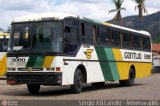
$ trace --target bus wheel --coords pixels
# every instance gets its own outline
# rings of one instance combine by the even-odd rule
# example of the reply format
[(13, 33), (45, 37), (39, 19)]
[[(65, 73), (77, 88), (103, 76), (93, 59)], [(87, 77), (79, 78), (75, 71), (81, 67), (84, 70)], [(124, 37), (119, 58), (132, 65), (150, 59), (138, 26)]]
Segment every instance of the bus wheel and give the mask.
[(92, 86), (104, 86), (105, 84), (105, 82), (99, 82), (95, 83), (91, 83)]
[(119, 80), (120, 85), (123, 86), (130, 86), (134, 85), (135, 74), (133, 69), (131, 68), (130, 67), (129, 76), (128, 80)]
[(38, 94), (40, 89), (40, 85), (38, 84), (27, 84), (28, 91), (32, 94)]
[(71, 85), (71, 89), (73, 93), (80, 93), (82, 90), (83, 81), (82, 83), (83, 79), (82, 81), (83, 77), (81, 70), (77, 68), (74, 75), (74, 83), (75, 84)]

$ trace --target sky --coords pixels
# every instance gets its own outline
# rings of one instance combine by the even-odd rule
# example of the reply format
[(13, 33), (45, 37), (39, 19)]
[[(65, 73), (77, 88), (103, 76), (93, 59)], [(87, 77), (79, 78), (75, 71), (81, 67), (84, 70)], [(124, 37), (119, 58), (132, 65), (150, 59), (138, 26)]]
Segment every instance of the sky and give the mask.
[[(61, 12), (70, 13), (86, 17), (102, 21), (111, 20), (114, 16), (117, 13), (112, 13), (108, 14), (108, 11), (114, 9), (115, 9), (115, 7), (111, 0), (0, 0), (0, 28), (2, 28), (5, 30), (9, 27), (12, 20), (13, 19), (22, 16), (35, 14), (39, 13), (52, 12)], [(124, 2), (122, 6), (123, 7), (127, 9), (126, 11), (122, 11), (122, 17), (133, 15), (137, 15), (139, 11), (135, 11), (136, 2), (135, 4), (134, 0), (124, 0)], [(156, 13), (154, 12), (160, 11), (160, 0), (146, 0), (145, 5), (149, 14)]]

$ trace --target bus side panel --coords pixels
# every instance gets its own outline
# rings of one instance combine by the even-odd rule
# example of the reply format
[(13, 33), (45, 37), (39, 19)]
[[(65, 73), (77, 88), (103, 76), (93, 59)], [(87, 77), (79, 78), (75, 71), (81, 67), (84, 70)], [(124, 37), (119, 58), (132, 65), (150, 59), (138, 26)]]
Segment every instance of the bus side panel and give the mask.
[(117, 65), (120, 77), (120, 80), (124, 80), (128, 79), (129, 72), (130, 64), (127, 62), (117, 62)]
[(87, 83), (100, 82), (101, 82), (105, 81), (103, 73), (101, 69), (100, 64), (99, 62), (85, 62), (85, 66), (87, 71), (88, 69), (87, 74)]
[[(100, 82), (101, 82), (105, 81), (103, 75), (102, 71), (101, 70), (100, 66), (98, 62), (87, 62), (71, 61), (67, 61), (65, 62), (69, 64), (68, 65), (64, 65), (63, 69), (62, 80), (62, 85), (68, 85), (73, 84), (74, 80), (74, 74), (76, 69), (79, 65), (83, 65), (85, 67), (86, 71), (87, 77), (87, 83)], [(81, 71), (85, 71), (85, 70), (81, 70)]]
[[(74, 78), (74, 74), (77, 67), (81, 64), (86, 68), (87, 78), (87, 83), (99, 82), (106, 81), (119, 80), (123, 80), (128, 79), (129, 71), (131, 66), (133, 65), (135, 68), (136, 74), (136, 78), (140, 78), (145, 77), (150, 75), (151, 64), (148, 62), (143, 61), (145, 60), (140, 60), (140, 62), (136, 60), (124, 60), (123, 54), (120, 49), (107, 48), (98, 46), (90, 46), (90, 48), (88, 48), (81, 46), (81, 47), (78, 53), (77, 53), (76, 57), (64, 57), (64, 61), (68, 64), (63, 66), (63, 78), (62, 85), (73, 84)], [(91, 50), (93, 51), (88, 54), (86, 52)], [(130, 51), (133, 52), (135, 51)]]
[[(111, 64), (113, 63), (109, 62), (99, 63), (101, 62), (95, 61), (90, 62), (92, 61), (64, 61), (69, 65), (65, 65), (63, 66), (63, 70), (62, 74), (63, 72), (62, 76), (63, 74), (62, 81), (62, 85), (64, 85), (73, 84), (74, 76), (75, 71), (76, 69), (79, 65), (83, 65), (85, 67), (87, 76), (87, 83), (101, 82), (106, 81), (116, 80), (116, 79), (113, 74), (108, 72), (110, 72), (110, 69), (109, 69), (105, 66), (107, 64)], [(101, 68), (101, 64), (103, 64), (105, 64), (103, 65), (102, 66), (102, 68)], [(82, 71), (84, 71), (83, 69)]]
[(0, 76), (4, 76), (7, 70), (6, 63), (6, 53), (0, 53)]
[(119, 74), (115, 59), (114, 55), (111, 48), (106, 48), (98, 46), (96, 46), (95, 49), (97, 53), (99, 64), (100, 62), (101, 69), (103, 73), (103, 75), (105, 79), (105, 81), (119, 80), (120, 78), (119, 79)]
[(120, 78), (120, 80), (128, 79), (128, 75), (130, 66), (129, 62), (123, 62), (122, 53), (121, 55), (120, 49), (112, 49), (112, 50), (114, 54), (115, 59), (117, 66)]
[(151, 71), (152, 65), (151, 63), (133, 63), (135, 66), (136, 74), (136, 78), (140, 78), (147, 77), (151, 75)]
[(128, 79), (129, 71), (130, 67), (133, 65), (135, 68), (135, 73), (136, 73), (135, 77), (137, 78), (141, 78), (149, 76), (151, 74), (151, 70), (152, 64), (150, 62), (146, 62), (143, 60), (140, 62), (137, 61), (137, 62), (124, 61), (122, 55), (121, 51), (119, 50), (121, 49), (112, 49), (114, 54), (115, 59), (119, 73), (121, 81), (122, 80)]
[(120, 80), (123, 80), (128, 79), (129, 70), (132, 65), (135, 67), (135, 74), (136, 72), (135, 78), (140, 78), (147, 77), (151, 75), (151, 70), (152, 64), (150, 63), (140, 63), (126, 62), (117, 62), (117, 65), (120, 77)]
[[(101, 82), (105, 81), (104, 77), (104, 73), (103, 75), (102, 70), (100, 66), (100, 62), (98, 60), (97, 54), (95, 49), (94, 46), (90, 46), (89, 48), (82, 45), (77, 54), (76, 57), (64, 57), (64, 62), (68, 64), (65, 65), (64, 63), (63, 70), (63, 74), (62, 85), (73, 84), (74, 78), (74, 74), (76, 69), (79, 65), (83, 65), (85, 67), (87, 76), (87, 83), (100, 82)], [(84, 71), (83, 69), (82, 71)]]
[(73, 84), (74, 80), (73, 82), (74, 78), (74, 74), (77, 67), (79, 63), (75, 61), (65, 61), (65, 64), (67, 64), (67, 65), (63, 65), (62, 74), (62, 85), (69, 85)]

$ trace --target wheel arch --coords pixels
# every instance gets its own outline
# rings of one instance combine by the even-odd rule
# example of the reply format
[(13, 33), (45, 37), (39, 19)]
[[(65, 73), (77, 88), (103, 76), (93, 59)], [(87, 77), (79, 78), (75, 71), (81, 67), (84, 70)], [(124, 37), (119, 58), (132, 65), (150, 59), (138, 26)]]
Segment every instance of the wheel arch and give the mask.
[(77, 65), (79, 66), (75, 69), (77, 69), (77, 68), (81, 70), (83, 77), (83, 83), (87, 83), (87, 72), (85, 66), (83, 64), (79, 64), (81, 65)]
[(133, 69), (134, 75), (135, 79), (136, 77), (136, 70), (134, 65), (131, 65), (130, 69)]

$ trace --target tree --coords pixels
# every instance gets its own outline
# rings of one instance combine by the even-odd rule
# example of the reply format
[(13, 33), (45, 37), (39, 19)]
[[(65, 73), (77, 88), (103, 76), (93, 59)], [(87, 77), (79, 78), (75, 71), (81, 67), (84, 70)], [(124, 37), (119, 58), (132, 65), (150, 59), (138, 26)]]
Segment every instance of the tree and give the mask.
[(6, 26), (8, 27), (6, 31), (8, 33), (10, 33), (11, 29), (11, 27), (10, 26)]
[(0, 28), (0, 31), (4, 32), (2, 31), (4, 31), (3, 28)]
[(114, 18), (113, 19), (114, 22), (119, 25), (122, 25), (122, 21), (121, 12), (123, 10), (127, 11), (126, 10), (125, 8), (122, 8), (122, 3), (123, 5), (124, 0), (113, 0), (114, 6), (115, 4), (116, 9), (111, 10), (107, 13), (110, 13), (117, 12)]
[(135, 11), (138, 7), (138, 14), (142, 21), (143, 21), (143, 16), (146, 12), (148, 15), (148, 13), (145, 7), (145, 4), (144, 4), (146, 0), (134, 0), (137, 4), (136, 8), (135, 6)]

